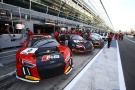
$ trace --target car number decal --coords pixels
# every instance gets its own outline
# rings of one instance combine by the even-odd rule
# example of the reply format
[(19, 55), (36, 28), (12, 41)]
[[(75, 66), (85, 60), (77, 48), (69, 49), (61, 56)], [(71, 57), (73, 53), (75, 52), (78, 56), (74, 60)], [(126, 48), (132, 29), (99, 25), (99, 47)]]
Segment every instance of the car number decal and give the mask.
[(26, 54), (31, 53), (35, 53), (35, 51), (39, 48), (27, 48), (20, 53), (21, 54)]
[(42, 61), (46, 61), (51, 59), (55, 59), (61, 57), (58, 55), (45, 55), (42, 57)]

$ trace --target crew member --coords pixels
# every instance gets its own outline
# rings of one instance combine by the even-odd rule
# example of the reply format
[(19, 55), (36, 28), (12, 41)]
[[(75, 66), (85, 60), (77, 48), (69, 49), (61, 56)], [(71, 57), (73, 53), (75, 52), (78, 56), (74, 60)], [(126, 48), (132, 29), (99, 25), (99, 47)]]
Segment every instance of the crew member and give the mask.
[(120, 33), (119, 36), (119, 40), (123, 40), (124, 34)]
[(110, 48), (111, 42), (113, 37), (113, 33), (111, 31), (108, 35), (108, 48)]
[(72, 30), (68, 33), (72, 34), (76, 34), (76, 33), (75, 29), (70, 29)]
[(117, 33), (115, 33), (115, 40), (118, 40), (119, 34)]
[(89, 40), (90, 38), (90, 33), (91, 35), (90, 31), (87, 31), (87, 35), (86, 39)]
[(32, 29), (31, 31), (28, 27), (27, 29), (25, 30), (29, 32), (25, 33), (27, 34), (27, 38), (28, 38), (32, 35), (33, 35)]
[(57, 29), (54, 33), (54, 37), (57, 39), (58, 39), (59, 33)]
[(78, 35), (82, 36), (82, 31), (80, 29), (78, 32)]

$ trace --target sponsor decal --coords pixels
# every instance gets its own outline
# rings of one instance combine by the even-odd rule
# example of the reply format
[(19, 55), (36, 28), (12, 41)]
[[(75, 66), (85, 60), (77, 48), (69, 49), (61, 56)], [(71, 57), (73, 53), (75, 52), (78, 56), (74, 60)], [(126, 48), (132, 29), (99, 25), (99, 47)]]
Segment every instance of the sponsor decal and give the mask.
[(46, 61), (51, 59), (55, 59), (61, 57), (58, 55), (45, 55), (42, 57), (42, 61)]
[(24, 54), (35, 53), (35, 51), (39, 48), (27, 48), (20, 53), (20, 54)]

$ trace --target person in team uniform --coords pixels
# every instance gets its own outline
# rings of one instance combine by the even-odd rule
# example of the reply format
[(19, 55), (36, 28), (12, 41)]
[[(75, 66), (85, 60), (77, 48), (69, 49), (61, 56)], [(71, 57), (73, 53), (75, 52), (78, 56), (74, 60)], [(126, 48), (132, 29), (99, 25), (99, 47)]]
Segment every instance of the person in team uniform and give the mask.
[(82, 36), (82, 31), (81, 28), (78, 32), (78, 35)]
[(57, 29), (54, 33), (54, 36), (57, 40), (59, 36), (59, 33)]
[(33, 35), (32, 29), (31, 31), (28, 27), (26, 30), (27, 31), (26, 35), (27, 33), (27, 38), (28, 38), (32, 35)]
[(108, 48), (110, 48), (111, 42), (114, 34), (111, 32), (108, 34)]
[(116, 41), (117, 39), (118, 41), (119, 34), (117, 33), (116, 32), (114, 37)]
[(123, 40), (124, 35), (125, 34), (121, 33), (119, 35), (119, 40)]
[(87, 35), (86, 40), (90, 39), (90, 33), (91, 35), (90, 31), (87, 31)]

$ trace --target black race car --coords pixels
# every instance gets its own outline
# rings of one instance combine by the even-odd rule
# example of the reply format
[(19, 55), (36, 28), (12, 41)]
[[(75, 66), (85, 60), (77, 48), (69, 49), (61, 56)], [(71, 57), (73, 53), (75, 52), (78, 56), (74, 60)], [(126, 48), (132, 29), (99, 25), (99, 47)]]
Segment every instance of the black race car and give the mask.
[(94, 47), (101, 47), (101, 49), (104, 45), (104, 41), (99, 34), (95, 33), (91, 33), (90, 36), (90, 38), (86, 40), (88, 40), (92, 42)]
[(63, 44), (63, 42), (74, 52), (83, 53), (84, 52), (93, 51), (94, 49), (93, 45), (90, 41), (86, 40), (83, 39), (80, 35), (72, 34), (64, 34), (66, 35), (61, 35), (60, 34), (59, 39), (60, 44), (62, 42)]

